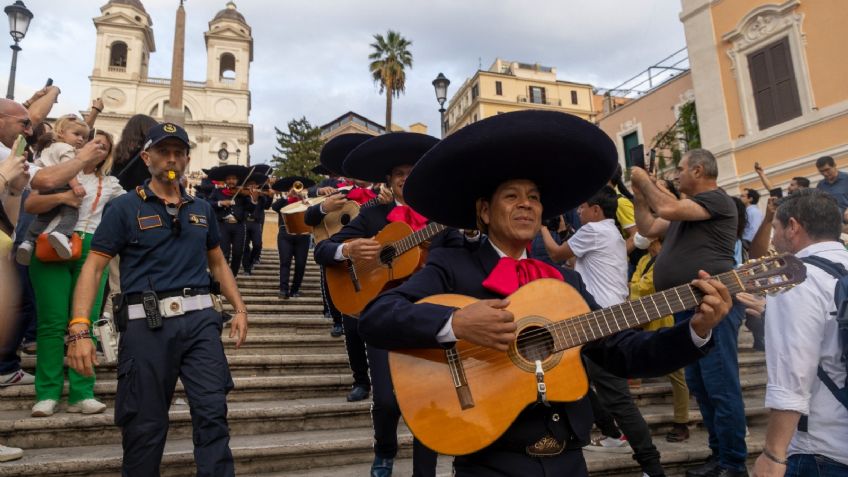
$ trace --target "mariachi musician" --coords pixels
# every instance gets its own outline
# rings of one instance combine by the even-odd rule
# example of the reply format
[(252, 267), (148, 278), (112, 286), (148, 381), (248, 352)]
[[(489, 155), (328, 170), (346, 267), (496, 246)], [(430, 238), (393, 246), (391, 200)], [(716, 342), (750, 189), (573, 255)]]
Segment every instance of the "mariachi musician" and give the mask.
[[(467, 248), (444, 248), (430, 252), (426, 266), (403, 284), (380, 295), (361, 314), (359, 328), (368, 344), (387, 349), (450, 347), (459, 339), (504, 353), (516, 338), (516, 325), (504, 297), (513, 293), (518, 287), (537, 278), (552, 278), (580, 286), (575, 274), (526, 257), (528, 246), (541, 227), (542, 220), (560, 214), (592, 195), (606, 183), (618, 161), (615, 147), (608, 137), (594, 125), (575, 116), (547, 111), (522, 111), (494, 116), (470, 125), (449, 136), (425, 155), (405, 183), (405, 196), (413, 206), (437, 222), (457, 227), (480, 227), (489, 237), (474, 251)], [(455, 457), (454, 476), (500, 476), (589, 475), (580, 448), (587, 444), (592, 423), (591, 407), (586, 397), (570, 404), (540, 400), (524, 408), (506, 432), (492, 444), (479, 451)], [(706, 294), (705, 303), (692, 320), (658, 332), (626, 330), (583, 346), (583, 354), (619, 376), (645, 377), (662, 375), (699, 359), (711, 346), (711, 330), (729, 310), (732, 303), (725, 287), (713, 279), (694, 282)], [(444, 292), (485, 299), (460, 308), (414, 302)], [(594, 303), (582, 288), (586, 301)]]
[[(344, 318), (334, 305), (327, 289), (323, 265), (321, 268), (321, 285), (325, 316), (331, 317), (333, 322), (331, 336), (336, 337), (346, 334), (346, 345), (349, 359), (354, 377), (354, 388), (348, 396), (348, 402), (360, 401), (368, 396), (360, 390), (370, 388), (364, 344), (356, 332), (356, 320), (351, 317)], [(330, 190), (319, 188), (322, 192), (329, 193), (323, 202), (311, 206), (306, 210), (304, 221), (307, 225), (314, 227), (319, 226), (327, 214), (340, 210), (344, 207), (347, 200), (352, 200), (362, 205), (376, 197), (378, 193), (369, 187), (370, 183), (356, 179), (348, 179), (341, 182), (335, 182)], [(342, 164), (346, 156), (359, 145), (374, 136), (366, 134), (343, 134), (333, 138), (325, 144), (320, 153), (320, 164), (312, 171), (325, 174), (330, 179), (342, 179), (344, 175), (342, 171)], [(381, 195), (381, 203), (389, 203), (392, 199), (390, 193), (386, 188)], [(352, 180), (352, 188), (344, 193), (335, 188), (349, 186)], [(329, 184), (325, 180), (318, 184)]]
[[(304, 276), (310, 241), (309, 233), (301, 234), (289, 233), (281, 210), (288, 205), (295, 204), (304, 200), (307, 195), (307, 188), (313, 186), (315, 182), (305, 177), (297, 176), (288, 176), (276, 180), (272, 187), (276, 191), (285, 193), (285, 196), (274, 202), (271, 207), (278, 215), (279, 226), (277, 239), (280, 271), (279, 298), (286, 299), (300, 296), (299, 290)], [(294, 275), (290, 287), (289, 282), (292, 258), (295, 262)]]
[(221, 245), (222, 251), (230, 266), (233, 276), (237, 276), (243, 257), (246, 230), (245, 225), (247, 213), (253, 212), (257, 202), (243, 186), (250, 173), (250, 169), (240, 165), (225, 165), (210, 169), (208, 175), (210, 180), (224, 182), (225, 187), (216, 189), (206, 198), (212, 205), (217, 217), (221, 234)]
[[(355, 260), (365, 260), (374, 258), (380, 248), (379, 243), (372, 238), (390, 222), (399, 221), (405, 222), (414, 230), (421, 230), (428, 220), (407, 206), (403, 194), (404, 183), (409, 172), (420, 157), (439, 141), (431, 136), (414, 133), (392, 133), (374, 137), (364, 142), (348, 154), (343, 164), (343, 170), (347, 175), (372, 182), (386, 182), (394, 196), (394, 202), (364, 209), (338, 233), (317, 245), (314, 253), (316, 262), (326, 266), (340, 265), (348, 258)], [(373, 390), (372, 420), (375, 432), (375, 458), (371, 471), (372, 476), (381, 477), (391, 475), (393, 460), (397, 452), (397, 427), (400, 416), (389, 375), (387, 351), (370, 346), (366, 341), (368, 366), (370, 367)], [(435, 476), (436, 454), (422, 445), (416, 440), (413, 444), (413, 476)], [(434, 238), (430, 249), (442, 246), (462, 246), (464, 242), (460, 234), (454, 230), (445, 230)], [(358, 383), (352, 391), (368, 397), (369, 389)]]
[(271, 168), (263, 163), (254, 167), (254, 173), (246, 180), (245, 187), (251, 199), (255, 204), (254, 209), (246, 213), (245, 222), (246, 233), (243, 260), (243, 267), (246, 275), (250, 275), (254, 266), (259, 262), (262, 250), (262, 240), (265, 215), (265, 211), (271, 207), (275, 193), (269, 184)]

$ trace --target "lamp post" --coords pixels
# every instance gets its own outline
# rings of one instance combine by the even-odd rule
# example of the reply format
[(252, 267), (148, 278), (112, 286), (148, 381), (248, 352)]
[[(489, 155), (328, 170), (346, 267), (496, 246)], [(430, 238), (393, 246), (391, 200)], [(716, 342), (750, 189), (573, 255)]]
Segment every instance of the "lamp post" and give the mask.
[(236, 150), (236, 155), (237, 159), (236, 160), (236, 164), (240, 164), (240, 158), (241, 150), (242, 149), (238, 148)]
[(432, 82), (435, 90), (436, 98), (440, 106), (439, 113), (440, 111), (440, 125), (441, 137), (443, 138), (446, 132), (444, 117), (445, 110), (444, 105), (447, 98), (447, 89), (450, 83), (450, 81), (440, 72), (436, 78)]
[(7, 6), (4, 10), (9, 19), (10, 33), (15, 43), (10, 46), (13, 52), (6, 97), (8, 99), (14, 99), (14, 94), (17, 54), (22, 48), (17, 44), (23, 39), (27, 32), (30, 22), (33, 17), (33, 13), (27, 9), (22, 0), (17, 0), (14, 4)]

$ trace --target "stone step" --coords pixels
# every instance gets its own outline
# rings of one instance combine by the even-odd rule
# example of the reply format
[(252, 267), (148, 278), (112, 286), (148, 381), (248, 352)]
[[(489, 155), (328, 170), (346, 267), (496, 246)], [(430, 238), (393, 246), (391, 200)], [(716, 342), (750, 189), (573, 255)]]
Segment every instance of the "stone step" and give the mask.
[(249, 310), (254, 306), (259, 305), (264, 305), (275, 306), (277, 312), (285, 313), (286, 309), (289, 304), (295, 305), (309, 305), (320, 306), (323, 310), (323, 299), (319, 291), (314, 291), (311, 293), (300, 292), (301, 296), (286, 299), (278, 297), (278, 292), (271, 293), (263, 295), (243, 295), (242, 297)]
[[(343, 353), (304, 354), (284, 355), (231, 355), (227, 357), (231, 374), (236, 377), (293, 376), (299, 375), (346, 374), (350, 372), (347, 355)], [(96, 367), (97, 379), (116, 379), (116, 365), (102, 364)], [(24, 356), (21, 363), (23, 368), (31, 373), (35, 373), (36, 360), (34, 356)]]
[[(242, 436), (322, 430), (338, 430), (340, 435), (352, 428), (367, 428), (371, 426), (370, 413), (370, 401), (349, 403), (341, 397), (245, 402), (234, 402), (228, 404), (228, 423), (231, 436)], [(49, 417), (31, 418), (29, 410), (5, 411), (0, 413), (0, 443), (30, 450), (64, 446), (84, 442), (88, 445), (109, 445), (121, 441), (121, 431), (114, 423), (114, 410), (110, 407), (103, 414), (87, 415), (65, 413), (63, 404), (57, 413)], [(184, 403), (172, 405), (169, 414), (170, 424), (168, 434), (169, 440), (191, 438), (192, 428), (189, 406)]]
[(235, 340), (228, 337), (228, 331), (225, 332), (222, 337), (228, 355), (251, 354), (294, 355), (303, 353), (310, 354), (320, 352), (345, 353), (344, 337), (331, 337), (329, 333), (325, 334), (249, 334), (245, 343), (236, 351), (235, 346)]
[[(318, 396), (343, 398), (350, 390), (353, 380), (349, 370), (348, 373), (311, 375), (240, 377), (233, 377), (235, 388), (228, 396), (228, 402), (236, 402), (309, 398)], [(0, 389), (0, 411), (30, 409), (35, 401), (35, 385), (18, 385)], [(103, 378), (95, 383), (94, 392), (98, 399), (110, 406), (114, 406), (114, 401), (117, 383), (116, 379)], [(177, 382), (176, 397), (185, 397), (181, 383)], [(67, 396), (67, 384), (63, 390), (63, 397)]]
[[(314, 315), (323, 313), (323, 305), (320, 300), (301, 297), (285, 300), (274, 298), (262, 303), (251, 303), (247, 304), (249, 314), (287, 314), (291, 315), (300, 314), (309, 314)], [(223, 308), (227, 311), (232, 311), (233, 307), (229, 304), (225, 304)]]

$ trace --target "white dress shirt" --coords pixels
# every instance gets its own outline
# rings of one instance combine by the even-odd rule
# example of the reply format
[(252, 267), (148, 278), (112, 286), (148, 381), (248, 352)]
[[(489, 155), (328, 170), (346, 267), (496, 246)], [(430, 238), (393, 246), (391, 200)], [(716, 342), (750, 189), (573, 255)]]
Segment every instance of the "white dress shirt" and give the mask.
[[(788, 454), (821, 454), (848, 466), (848, 409), (839, 403), (817, 376), (817, 368), (820, 364), (831, 379), (841, 387), (846, 381), (846, 367), (837, 359), (841, 351), (835, 317), (830, 313), (835, 311), (834, 295), (836, 278), (816, 266), (806, 264), (807, 276), (805, 281), (782, 294), (767, 297), (765, 329), (766, 356), (768, 380), (764, 405), (772, 409), (794, 411), (808, 416), (808, 432), (796, 431), (789, 446)], [(799, 257), (816, 255), (848, 267), (848, 252), (839, 242), (822, 242), (808, 246), (795, 254)]]

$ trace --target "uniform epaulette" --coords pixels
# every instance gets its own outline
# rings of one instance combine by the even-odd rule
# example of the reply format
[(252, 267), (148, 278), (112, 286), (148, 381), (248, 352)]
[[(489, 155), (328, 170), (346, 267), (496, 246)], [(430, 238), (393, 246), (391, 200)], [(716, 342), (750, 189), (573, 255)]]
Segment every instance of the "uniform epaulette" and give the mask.
[(145, 191), (143, 186), (140, 185), (136, 187), (136, 194), (144, 201), (148, 200), (147, 199), (147, 195)]

